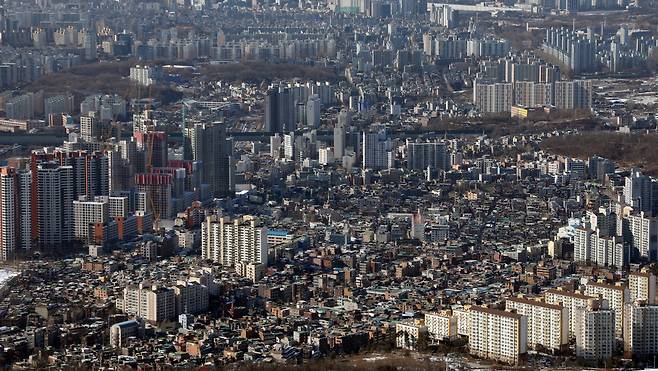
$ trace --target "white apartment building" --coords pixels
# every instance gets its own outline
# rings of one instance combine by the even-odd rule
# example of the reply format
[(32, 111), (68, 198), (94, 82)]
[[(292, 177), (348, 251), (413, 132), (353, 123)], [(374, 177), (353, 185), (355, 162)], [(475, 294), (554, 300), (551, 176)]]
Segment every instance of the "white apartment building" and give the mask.
[(74, 220), (74, 234), (75, 238), (84, 241), (90, 241), (93, 236), (93, 231), (90, 227), (98, 223), (103, 224), (107, 222), (109, 218), (109, 209), (107, 200), (103, 198), (99, 198), (91, 200), (84, 196), (73, 202)]
[(319, 150), (319, 163), (326, 166), (331, 164), (335, 162), (333, 150), (332, 148), (322, 148), (320, 149)]
[(404, 322), (396, 324), (396, 346), (399, 348), (411, 350), (419, 350), (419, 344), (426, 343), (428, 332), (427, 327), (420, 321), (413, 322)]
[(474, 91), (473, 102), (477, 108), (482, 113), (500, 113), (509, 112), (513, 103), (513, 84), (502, 82), (489, 83), (475, 79), (473, 91)]
[(239, 262), (249, 263), (253, 262), (262, 264), (266, 266), (268, 260), (267, 227), (258, 226), (256, 220), (250, 216), (245, 216), (232, 221), (227, 217), (208, 216), (202, 226), (202, 255), (203, 259), (208, 259), (226, 266), (234, 266)]
[(468, 336), (470, 331), (470, 317), (468, 313), (470, 306), (467, 306), (459, 308), (453, 308), (452, 311), (453, 316), (457, 319), (457, 334), (461, 336)]
[(648, 258), (653, 261), (658, 257), (658, 219), (647, 216), (644, 212), (637, 214), (629, 214), (626, 218), (628, 221), (628, 226), (632, 247), (637, 250), (642, 257)]
[(452, 315), (451, 311), (443, 311), (436, 313), (426, 313), (424, 318), (430, 339), (437, 341), (447, 339), (453, 339), (458, 336), (457, 329), (457, 318)]
[(518, 364), (527, 350), (527, 317), (520, 314), (477, 306), (472, 306), (469, 311), (470, 322), (469, 345), (470, 353), (476, 356), (484, 358), (491, 359), (511, 364)]
[(149, 86), (155, 84), (161, 73), (158, 69), (153, 67), (136, 65), (135, 67), (130, 67), (130, 79), (140, 85), (145, 86)]
[(207, 310), (209, 305), (209, 295), (207, 287), (198, 283), (182, 281), (178, 281), (173, 288), (175, 296), (176, 314), (194, 314), (203, 312)]
[(591, 282), (586, 285), (586, 295), (595, 296), (601, 295), (602, 298), (608, 301), (610, 309), (615, 313), (615, 336), (619, 338), (623, 338), (623, 319), (624, 305), (629, 302), (629, 290), (620, 283), (616, 285), (611, 285), (600, 282)]
[(176, 313), (175, 296), (174, 290), (154, 285), (150, 287), (146, 282), (139, 285), (132, 285), (124, 288), (123, 297), (117, 300), (116, 308), (125, 313), (136, 316), (151, 322), (159, 322), (174, 318)]
[(635, 302), (626, 304), (624, 308), (624, 356), (630, 358), (634, 356), (648, 356), (658, 354), (658, 306), (654, 305), (648, 305), (639, 300)]
[(552, 351), (557, 352), (561, 351), (565, 345), (569, 344), (569, 336), (568, 309), (559, 304), (550, 304), (538, 299), (532, 299), (521, 297), (514, 297), (506, 300), (506, 310), (511, 311), (513, 310), (517, 313), (527, 317), (527, 343), (529, 347), (536, 348), (540, 346)]
[(574, 236), (574, 261), (579, 262), (585, 262), (594, 263), (603, 266), (611, 266), (620, 267), (624, 266), (626, 260), (623, 243), (619, 238), (615, 237), (602, 236), (598, 229), (595, 231), (588, 228), (576, 228)]
[(641, 300), (651, 305), (655, 304), (656, 290), (656, 276), (649, 272), (644, 270), (637, 272), (630, 272), (628, 279), (630, 296), (629, 301), (633, 302), (637, 300)]
[(615, 312), (607, 307), (605, 300), (601, 302), (597, 300), (590, 302), (588, 306), (580, 307), (576, 308), (573, 314), (576, 339), (576, 355), (587, 360), (605, 360), (610, 358), (613, 354), (615, 342)]
[(560, 304), (567, 310), (567, 321), (569, 324), (569, 336), (575, 336), (574, 319), (573, 321), (572, 314), (576, 308), (580, 307), (587, 306), (590, 301), (598, 299), (596, 297), (583, 294), (579, 292), (574, 292), (563, 290), (561, 287), (556, 289), (550, 289), (545, 292), (545, 301), (549, 304)]

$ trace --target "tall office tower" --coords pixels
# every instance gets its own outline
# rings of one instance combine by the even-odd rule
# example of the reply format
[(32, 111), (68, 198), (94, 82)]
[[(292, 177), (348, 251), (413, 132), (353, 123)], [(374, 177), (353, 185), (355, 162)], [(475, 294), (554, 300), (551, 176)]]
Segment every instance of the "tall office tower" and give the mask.
[(268, 262), (267, 228), (259, 225), (253, 217), (249, 216), (245, 216), (232, 221), (226, 217), (218, 217), (214, 215), (208, 216), (202, 226), (202, 258), (214, 261), (226, 266), (233, 266), (239, 263), (256, 263), (267, 266)]
[(618, 338), (622, 338), (623, 326), (623, 309), (625, 304), (629, 302), (630, 294), (628, 288), (620, 284), (612, 285), (600, 282), (589, 282), (586, 286), (585, 294), (592, 296), (596, 296), (600, 295), (607, 301), (610, 308), (614, 313), (615, 319), (615, 336)]
[(655, 304), (656, 294), (656, 276), (644, 268), (642, 271), (629, 272), (628, 281), (630, 296), (630, 303), (639, 300), (651, 305)]
[(527, 345), (535, 349), (539, 346), (552, 351), (559, 352), (569, 344), (569, 336), (568, 309), (559, 304), (551, 304), (535, 299), (531, 299), (520, 297), (510, 298), (506, 300), (506, 311), (516, 310), (516, 313), (527, 317)]
[(267, 92), (265, 98), (265, 110), (264, 127), (267, 132), (275, 132), (279, 133), (283, 131), (279, 122), (279, 115), (278, 108), (279, 110), (278, 99), (278, 89), (271, 88)]
[(31, 173), (27, 171), (23, 171), (17, 170), (11, 167), (0, 167), (0, 260), (7, 260), (12, 258), (19, 250), (30, 250), (32, 241), (31, 230), (30, 196)]
[(645, 302), (640, 300), (625, 305), (624, 310), (624, 356), (628, 358), (633, 358), (634, 356), (645, 357), (658, 354), (658, 306), (654, 305), (649, 305)]
[(633, 168), (629, 176), (625, 177), (625, 181), (623, 193), (625, 204), (632, 207), (638, 211), (642, 211), (651, 214), (653, 211), (654, 198), (653, 191), (653, 183), (650, 177), (643, 175), (639, 169)]
[(202, 182), (209, 185), (214, 197), (224, 197), (229, 196), (234, 192), (233, 177), (233, 166), (232, 162), (233, 150), (233, 145), (232, 140), (226, 138), (226, 128), (224, 124), (219, 122), (211, 124), (201, 123), (194, 124), (193, 127), (185, 129), (185, 159), (197, 161), (201, 162), (201, 178)]
[(449, 160), (446, 149), (445, 143), (441, 142), (422, 142), (418, 141), (414, 142), (407, 140), (406, 146), (407, 164), (407, 168), (410, 170), (423, 170), (430, 168), (433, 170), (443, 170), (447, 169)]
[(346, 126), (336, 126), (333, 131), (334, 157), (339, 161), (337, 162), (342, 162), (342, 159), (345, 154), (346, 139), (345, 135), (346, 131)]
[(658, 218), (648, 217), (644, 212), (628, 214), (623, 222), (622, 233), (626, 241), (629, 242), (634, 253), (644, 258), (654, 261), (658, 260)]
[(614, 173), (615, 169), (615, 165), (612, 161), (602, 158), (598, 156), (594, 156), (589, 159), (588, 166), (588, 172), (590, 177), (597, 180), (602, 183), (604, 183), (606, 175)]
[(306, 104), (306, 125), (312, 128), (316, 128), (320, 126), (321, 101), (319, 96), (315, 94), (308, 97)]
[(73, 211), (74, 190), (72, 166), (61, 166), (54, 162), (46, 162), (37, 165), (37, 174), (36, 178), (37, 188), (37, 216), (38, 245), (45, 249), (66, 247), (73, 239), (73, 228), (74, 224)]
[(351, 123), (351, 114), (347, 109), (342, 109), (338, 115), (337, 124), (334, 130), (334, 139), (333, 137), (334, 145), (334, 156), (340, 163), (345, 154), (346, 142), (346, 130), (350, 127)]
[(604, 301), (593, 300), (586, 306), (577, 307), (574, 311), (573, 315), (576, 344), (576, 355), (587, 360), (606, 360), (611, 357), (615, 348), (615, 330), (616, 326), (615, 317), (615, 311), (608, 309), (605, 299)]
[(274, 159), (280, 159), (281, 157), (282, 139), (278, 132), (276, 134), (270, 137), (270, 156)]
[(172, 216), (173, 212), (172, 197), (173, 177), (168, 174), (145, 173), (135, 174), (135, 184), (137, 191), (143, 193), (145, 198), (145, 210), (150, 213), (154, 214), (156, 219), (166, 219)]
[(265, 99), (265, 129), (269, 132), (278, 132), (280, 133), (294, 131), (295, 129), (295, 107), (293, 92), (288, 87), (273, 87), (267, 91)]
[(474, 81), (473, 96), (473, 101), (479, 111), (483, 113), (498, 113), (509, 112), (513, 103), (513, 83), (491, 82), (481, 81), (477, 79)]
[(74, 237), (83, 242), (89, 242), (93, 240), (94, 234), (94, 226), (105, 224), (109, 219), (109, 203), (107, 198), (103, 197), (98, 197), (93, 199), (82, 195), (78, 200), (73, 200), (74, 228)]
[(554, 88), (554, 104), (557, 109), (563, 110), (586, 109), (590, 109), (592, 104), (592, 95), (593, 89), (591, 80), (572, 80), (570, 81), (556, 81), (553, 86)]
[(519, 363), (522, 355), (526, 353), (527, 349), (527, 317), (520, 314), (477, 306), (472, 306), (469, 311), (470, 324), (469, 341), (469, 345), (470, 353), (479, 357), (495, 360), (515, 365)]
[(344, 108), (338, 113), (337, 122), (337, 126), (341, 127), (346, 128), (350, 127), (352, 122), (351, 112)]
[(84, 39), (85, 59), (87, 61), (93, 61), (97, 59), (97, 33), (96, 28), (92, 26), (91, 28), (87, 29), (84, 35)]
[(591, 300), (596, 300), (596, 297), (582, 294), (582, 293), (563, 290), (561, 287), (556, 289), (550, 289), (545, 292), (545, 301), (550, 304), (560, 304), (567, 309), (567, 321), (569, 324), (569, 335), (570, 337), (575, 335), (574, 321), (572, 317), (574, 312), (577, 307), (587, 306)]
[(386, 133), (382, 131), (374, 133), (363, 132), (362, 137), (362, 169), (384, 169), (389, 167), (389, 162), (390, 142), (387, 138)]
[(143, 150), (145, 158), (144, 162), (146, 167), (151, 167), (146, 169), (147, 173), (151, 168), (164, 167), (168, 167), (168, 142), (167, 133), (158, 131), (151, 131), (147, 132), (138, 132), (134, 134), (136, 140), (137, 148)]

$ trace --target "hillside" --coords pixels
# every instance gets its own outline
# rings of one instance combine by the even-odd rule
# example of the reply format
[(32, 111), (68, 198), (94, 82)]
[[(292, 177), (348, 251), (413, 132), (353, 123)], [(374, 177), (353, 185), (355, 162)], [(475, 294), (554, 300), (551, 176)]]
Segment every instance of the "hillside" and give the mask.
[(615, 161), (618, 165), (626, 167), (642, 167), (645, 173), (654, 176), (658, 176), (658, 134), (654, 133), (648, 134), (622, 134), (610, 132), (588, 132), (575, 135), (568, 135), (548, 138), (541, 143), (541, 147), (545, 150), (555, 154), (585, 159), (597, 155)]

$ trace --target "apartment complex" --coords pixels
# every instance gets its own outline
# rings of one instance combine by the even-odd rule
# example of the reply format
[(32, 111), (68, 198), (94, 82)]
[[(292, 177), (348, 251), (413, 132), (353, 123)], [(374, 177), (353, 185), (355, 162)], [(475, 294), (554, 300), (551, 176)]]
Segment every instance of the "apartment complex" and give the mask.
[(431, 339), (437, 341), (447, 339), (452, 339), (458, 336), (457, 329), (457, 319), (449, 310), (436, 313), (425, 313), (425, 326), (426, 326)]
[(635, 301), (624, 306), (624, 352), (625, 356), (630, 358), (634, 356), (644, 357), (658, 354), (658, 306), (654, 305), (649, 305), (645, 302), (641, 301)]
[(579, 292), (573, 292), (565, 290), (561, 288), (551, 289), (546, 291), (545, 296), (546, 303), (553, 304), (561, 304), (566, 309), (567, 315), (567, 321), (569, 324), (569, 335), (570, 337), (575, 335), (575, 331), (573, 318), (573, 314), (578, 307), (587, 306), (591, 300), (596, 300), (596, 297), (583, 294)]
[(513, 311), (527, 317), (527, 343), (529, 347), (535, 348), (542, 347), (550, 351), (558, 352), (568, 345), (569, 339), (568, 334), (569, 330), (568, 315), (568, 309), (559, 304), (550, 304), (538, 299), (532, 299), (520, 297), (506, 299), (506, 311)]
[(207, 217), (205, 222), (202, 225), (202, 258), (210, 260), (220, 263), (226, 266), (235, 266), (238, 262), (249, 263), (255, 262), (267, 266), (268, 261), (267, 252), (267, 228), (258, 225), (257, 220), (250, 216), (245, 216), (232, 220), (227, 217), (220, 217), (213, 215)]
[(656, 292), (656, 276), (645, 270), (630, 273), (628, 279), (629, 292), (630, 296), (629, 301), (632, 302), (639, 300), (651, 305), (655, 304)]
[(616, 312), (608, 308), (606, 300), (595, 300), (589, 302), (587, 306), (577, 307), (573, 313), (574, 326), (576, 342), (576, 355), (587, 360), (605, 360), (612, 357), (615, 347), (615, 322)]
[(470, 322), (469, 345), (470, 353), (476, 356), (484, 358), (491, 359), (511, 364), (518, 364), (527, 350), (527, 317), (520, 314), (477, 306), (472, 306), (469, 311)]
[(599, 296), (608, 301), (611, 310), (614, 311), (615, 319), (615, 336), (618, 338), (622, 338), (623, 330), (623, 323), (624, 305), (628, 302), (630, 297), (628, 288), (619, 283), (615, 285), (611, 285), (600, 282), (589, 282), (586, 286), (586, 295)]

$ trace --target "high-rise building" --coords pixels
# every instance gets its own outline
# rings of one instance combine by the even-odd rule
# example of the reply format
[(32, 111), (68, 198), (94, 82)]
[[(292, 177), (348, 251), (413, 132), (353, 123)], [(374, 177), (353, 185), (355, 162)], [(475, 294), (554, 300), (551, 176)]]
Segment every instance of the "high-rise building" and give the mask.
[(140, 85), (145, 86), (149, 86), (154, 84), (161, 78), (162, 74), (161, 68), (148, 66), (143, 66), (137, 65), (130, 68), (130, 80)]
[(386, 133), (382, 131), (373, 133), (363, 132), (362, 137), (362, 169), (371, 169), (375, 170), (388, 168), (389, 164), (390, 142), (387, 138)]
[(427, 328), (430, 339), (438, 341), (446, 339), (453, 339), (458, 336), (457, 329), (457, 318), (451, 314), (449, 310), (436, 313), (425, 313), (425, 325)]
[(0, 260), (7, 260), (12, 258), (18, 251), (30, 249), (32, 244), (31, 227), (32, 229), (30, 206), (31, 188), (31, 173), (27, 171), (23, 171), (10, 167), (0, 167)]
[(200, 161), (201, 165), (201, 182), (209, 185), (215, 197), (225, 197), (230, 195), (234, 192), (232, 159), (233, 153), (233, 145), (232, 140), (226, 138), (226, 128), (224, 124), (219, 122), (211, 124), (199, 123), (195, 124), (191, 127), (185, 129), (185, 158), (188, 160)]
[(176, 312), (176, 305), (174, 289), (143, 283), (139, 285), (130, 285), (124, 288), (123, 296), (117, 300), (117, 309), (123, 312), (143, 319), (152, 322), (159, 322), (175, 318)]
[(85, 242), (92, 241), (94, 236), (94, 226), (99, 224), (101, 225), (106, 223), (109, 219), (109, 203), (107, 199), (102, 197), (98, 197), (94, 199), (83, 196), (76, 200), (73, 201), (74, 225), (74, 237), (79, 240)]
[(506, 310), (510, 311), (515, 310), (517, 313), (527, 317), (527, 343), (529, 347), (535, 348), (539, 347), (556, 352), (561, 351), (569, 342), (569, 336), (568, 309), (559, 304), (551, 304), (535, 299), (531, 299), (520, 297), (514, 297), (506, 300)]
[(509, 112), (513, 103), (513, 84), (505, 82), (489, 82), (477, 79), (474, 81), (473, 94), (473, 102), (478, 110), (482, 113), (491, 114)]
[(312, 128), (316, 128), (320, 126), (321, 101), (319, 96), (315, 94), (308, 97), (306, 104), (306, 125)]
[(591, 302), (586, 306), (577, 307), (573, 312), (574, 328), (576, 343), (576, 355), (587, 360), (606, 360), (612, 357), (615, 347), (615, 330), (616, 326), (615, 319), (615, 311), (608, 309), (605, 300), (601, 301), (596, 300)]
[(624, 267), (628, 262), (628, 255), (621, 239), (615, 236), (604, 236), (598, 228), (595, 232), (588, 228), (576, 228), (574, 238), (574, 261), (581, 262), (588, 262), (597, 264), (601, 266), (607, 266)]
[(81, 196), (87, 196), (91, 197), (98, 196), (105, 196), (109, 195), (110, 185), (110, 160), (106, 153), (98, 152), (91, 153), (84, 151), (55, 151), (53, 155), (61, 166), (71, 166), (73, 173), (73, 197), (76, 199)]
[(570, 81), (556, 81), (554, 84), (554, 104), (557, 109), (563, 110), (586, 109), (591, 108), (592, 102), (592, 95), (593, 89), (591, 80), (574, 80)]
[(567, 291), (561, 288), (550, 289), (545, 292), (545, 301), (550, 304), (560, 304), (567, 309), (567, 321), (569, 324), (569, 337), (574, 336), (575, 332), (573, 314), (576, 308), (585, 306), (586, 307), (591, 300), (596, 300), (598, 297), (586, 295), (578, 292)]
[(267, 241), (267, 228), (259, 225), (253, 217), (249, 216), (245, 216), (232, 221), (227, 217), (209, 216), (202, 225), (202, 258), (214, 261), (226, 266), (234, 266), (238, 263), (258, 263), (267, 266), (268, 262)]
[(92, 141), (100, 139), (109, 136), (109, 125), (108, 125), (93, 114), (86, 114), (81, 116), (80, 117), (80, 136), (83, 140), (88, 141)]
[(144, 202), (146, 211), (155, 215), (157, 219), (165, 219), (173, 216), (172, 194), (173, 178), (171, 174), (145, 173), (135, 174), (135, 183), (137, 191), (143, 193), (145, 198)]
[(518, 364), (527, 351), (527, 317), (520, 314), (477, 306), (472, 306), (469, 311), (470, 322), (469, 345), (470, 353), (476, 356), (499, 361), (511, 364)]
[(265, 129), (269, 132), (276, 132), (280, 133), (294, 131), (295, 129), (295, 104), (293, 92), (289, 87), (273, 87), (267, 91), (265, 99)]
[(94, 26), (88, 29), (84, 34), (84, 40), (83, 40), (85, 52), (85, 61), (95, 61), (97, 58), (97, 32)]
[(640, 300), (631, 303), (627, 303), (624, 307), (624, 356), (630, 358), (634, 356), (644, 357), (658, 355), (658, 306), (654, 305), (650, 305)]
[(38, 236), (38, 245), (45, 249), (65, 247), (72, 242), (74, 222), (73, 213), (74, 188), (73, 179), (73, 166), (61, 166), (54, 162), (46, 162), (38, 165), (36, 181), (37, 187), (37, 204), (38, 216), (37, 220)]
[(178, 281), (173, 288), (175, 296), (176, 313), (181, 314), (192, 314), (201, 313), (207, 310), (209, 305), (209, 297), (208, 288), (201, 284), (194, 282)]
[(649, 176), (643, 175), (639, 169), (632, 169), (631, 174), (627, 177), (625, 177), (625, 181), (623, 193), (626, 205), (633, 207), (636, 211), (651, 214), (653, 210), (654, 199), (653, 190), (654, 189), (652, 180)]
[(630, 295), (629, 293), (629, 289), (621, 284), (611, 285), (601, 282), (589, 282), (586, 286), (586, 294), (592, 296), (600, 296), (607, 301), (610, 308), (614, 313), (615, 319), (615, 336), (622, 339), (624, 305), (629, 302)]
[(448, 168), (448, 163), (449, 159), (447, 155), (446, 147), (443, 142), (413, 142), (408, 139), (406, 145), (407, 165), (407, 169), (412, 170), (425, 170), (429, 168), (433, 170), (444, 170)]
[(622, 223), (623, 224), (622, 231), (625, 240), (630, 243), (633, 252), (641, 257), (654, 261), (658, 261), (658, 218), (650, 217), (643, 212), (638, 213), (632, 213), (626, 216)]
[(642, 270), (629, 273), (628, 282), (630, 297), (630, 303), (639, 300), (651, 305), (655, 304), (656, 292), (656, 276), (647, 270)]
[(136, 140), (137, 148), (142, 150), (145, 157), (144, 162), (146, 171), (150, 171), (150, 169), (160, 167), (168, 167), (168, 140), (167, 133), (158, 131), (150, 131), (146, 132), (138, 132), (133, 134)]
[(598, 68), (599, 64), (596, 60), (596, 45), (594, 41), (584, 36), (578, 34), (567, 28), (564, 27), (560, 28), (547, 28), (543, 48), (544, 52), (559, 60), (560, 64), (566, 67), (576, 74), (587, 72), (595, 72)]

